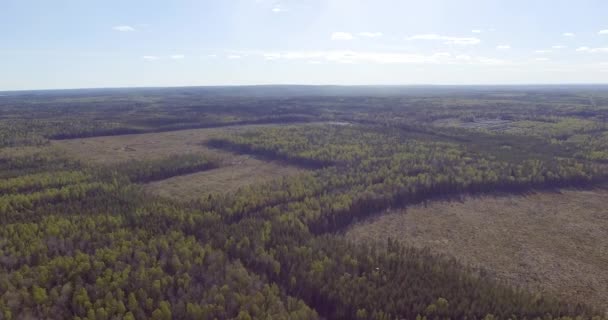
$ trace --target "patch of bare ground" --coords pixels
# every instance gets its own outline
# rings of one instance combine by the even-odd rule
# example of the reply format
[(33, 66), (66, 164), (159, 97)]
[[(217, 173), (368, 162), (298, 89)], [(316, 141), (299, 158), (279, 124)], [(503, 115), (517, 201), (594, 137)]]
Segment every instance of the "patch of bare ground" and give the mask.
[(352, 226), (345, 234), (345, 238), (359, 242), (385, 241), (389, 236), (409, 246), (428, 248), (437, 253), (455, 257), (465, 264), (489, 273), (499, 280), (537, 292), (546, 292), (566, 299), (587, 303), (608, 310), (608, 190), (564, 190), (560, 192), (544, 192), (521, 196), (489, 196), (469, 198), (462, 202), (438, 201), (425, 206), (420, 205), (401, 210), (395, 210)]

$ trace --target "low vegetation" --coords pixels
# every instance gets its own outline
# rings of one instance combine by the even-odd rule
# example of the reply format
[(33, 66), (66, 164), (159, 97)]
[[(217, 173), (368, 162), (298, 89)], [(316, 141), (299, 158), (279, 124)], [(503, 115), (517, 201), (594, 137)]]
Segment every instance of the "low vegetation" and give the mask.
[(608, 271), (605, 267), (608, 262), (608, 256), (604, 248), (608, 248), (608, 217), (605, 213), (605, 201), (608, 191), (599, 188), (596, 190), (562, 190), (558, 192), (543, 192), (513, 196), (504, 195), (496, 196), (468, 197), (463, 200), (442, 201), (395, 210), (351, 226), (345, 232), (345, 238), (360, 243), (385, 241), (389, 238), (408, 246), (430, 249), (434, 253), (452, 257), (505, 283), (537, 292), (549, 293), (563, 298), (596, 305), (604, 309), (608, 308), (608, 291), (604, 289), (608, 283)]

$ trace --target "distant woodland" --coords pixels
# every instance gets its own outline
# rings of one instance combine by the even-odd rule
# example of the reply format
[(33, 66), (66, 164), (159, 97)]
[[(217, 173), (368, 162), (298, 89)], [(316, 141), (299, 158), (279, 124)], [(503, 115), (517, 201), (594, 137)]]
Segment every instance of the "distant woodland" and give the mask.
[[(346, 227), (391, 209), (470, 194), (520, 193), (564, 187), (587, 188), (604, 186), (608, 180), (608, 87), (274, 87), (89, 90), (8, 93), (0, 98), (0, 319), (504, 319), (605, 319), (606, 313), (595, 305), (510, 286), (451, 258), (404, 245), (390, 238), (367, 244), (349, 242), (339, 235)], [(241, 154), (307, 169), (301, 173), (242, 187), (234, 192), (206, 193), (194, 200), (178, 201), (142, 192), (142, 184), (182, 175), (218, 169), (226, 164), (210, 153), (167, 154), (157, 159), (140, 159), (100, 165), (70, 156), (53, 145), (60, 140), (247, 125), (259, 124), (246, 130), (225, 132), (198, 144), (205, 149)]]

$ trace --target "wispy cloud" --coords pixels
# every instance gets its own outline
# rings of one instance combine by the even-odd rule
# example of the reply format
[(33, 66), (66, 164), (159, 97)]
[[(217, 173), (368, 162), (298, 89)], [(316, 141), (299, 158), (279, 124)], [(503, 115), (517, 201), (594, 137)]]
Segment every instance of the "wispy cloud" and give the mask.
[(506, 44), (502, 44), (504, 45), (498, 45), (496, 48), (496, 49), (501, 50), (507, 50), (511, 49), (511, 46)]
[(280, 13), (288, 11), (287, 9), (277, 6), (278, 7), (274, 7), (270, 10), (274, 13)]
[(475, 45), (480, 43), (481, 41), (480, 39), (473, 37), (458, 37), (446, 36), (435, 34), (419, 34), (421, 35), (416, 35), (406, 38), (408, 40), (423, 40), (442, 41), (446, 44), (461, 45)]
[(570, 32), (566, 32), (562, 34), (563, 36), (568, 37), (574, 37), (575, 35), (574, 33)]
[(421, 63), (428, 63), (439, 62), (439, 60), (449, 54), (441, 53), (426, 55), (395, 53), (364, 52), (354, 51), (287, 51), (285, 52), (271, 52), (262, 54), (265, 59), (277, 60), (279, 59), (292, 60), (322, 61), (340, 63), (368, 63), (389, 64), (396, 63), (400, 64)]
[(171, 55), (170, 58), (176, 60), (180, 60), (185, 58), (185, 55), (181, 54), (173, 54), (175, 55)]
[(383, 33), (379, 32), (361, 32), (357, 34), (362, 37), (372, 38), (381, 37), (383, 36)]
[(608, 35), (608, 29), (603, 29), (605, 30), (600, 30), (598, 33), (598, 34), (603, 35)]
[(120, 26), (116, 26), (112, 27), (113, 30), (121, 32), (131, 32), (135, 31), (135, 28), (131, 27), (133, 26), (125, 25), (118, 25)]
[(477, 33), (476, 34), (482, 33), (482, 30), (478, 29), (474, 29), (470, 31), (473, 33)]
[(267, 53), (263, 55), (266, 60), (276, 60), (281, 58), (281, 54), (277, 53)]
[(329, 50), (327, 51), (294, 51), (272, 52), (257, 52), (249, 54), (260, 56), (266, 60), (303, 60), (309, 63), (318, 63), (323, 62), (330, 63), (353, 64), (357, 63), (378, 64), (465, 64), (490, 65), (503, 65), (509, 63), (504, 60), (486, 57), (463, 55), (455, 55), (445, 52), (440, 52), (429, 54), (421, 54), (397, 52), (374, 52), (366, 51), (336, 50)]
[(608, 53), (608, 47), (600, 48), (592, 48), (585, 46), (584, 46), (576, 49), (577, 52), (594, 53)]
[(553, 44), (552, 49), (563, 49), (567, 47), (563, 45), (562, 45), (554, 45)]
[(537, 54), (545, 54), (553, 52), (551, 50), (547, 50), (543, 49), (544, 50), (535, 50), (534, 53)]
[(548, 61), (551, 59), (544, 57), (540, 58), (535, 58), (535, 61), (543, 62), (544, 61)]
[(159, 58), (161, 57), (150, 55), (145, 55), (147, 56), (142, 56), (142, 60), (143, 59), (147, 61), (153, 61), (161, 59)]
[(351, 33), (345, 32), (335, 32), (331, 34), (331, 39), (334, 40), (353, 40), (354, 38), (354, 37)]
[(231, 54), (226, 57), (229, 59), (240, 59), (243, 57), (240, 55), (235, 54)]
[(209, 54), (205, 57), (212, 58), (216, 58), (219, 56), (216, 54)]

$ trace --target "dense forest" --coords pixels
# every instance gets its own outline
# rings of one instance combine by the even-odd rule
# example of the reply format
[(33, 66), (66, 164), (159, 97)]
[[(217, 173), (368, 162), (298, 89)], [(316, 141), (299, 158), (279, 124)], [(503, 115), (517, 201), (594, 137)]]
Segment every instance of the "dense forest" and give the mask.
[[(597, 306), (513, 287), (449, 257), (406, 246), (390, 238), (367, 244), (348, 243), (339, 233), (347, 226), (393, 208), (469, 194), (492, 193), (519, 193), (563, 187), (603, 187), (608, 180), (608, 87), (495, 87), (414, 88), (254, 87), (250, 88), (195, 88), (27, 92), (7, 93), (0, 101), (0, 319), (459, 319), (605, 319), (606, 313)], [(203, 147), (306, 168), (302, 173), (240, 188), (235, 192), (202, 194), (194, 201), (176, 201), (143, 192), (142, 184), (182, 175), (218, 169), (225, 163), (208, 153), (167, 154), (157, 159), (141, 159), (101, 165), (78, 159), (53, 147), (56, 140), (244, 125), (261, 124), (244, 131), (227, 131), (199, 144)]]

